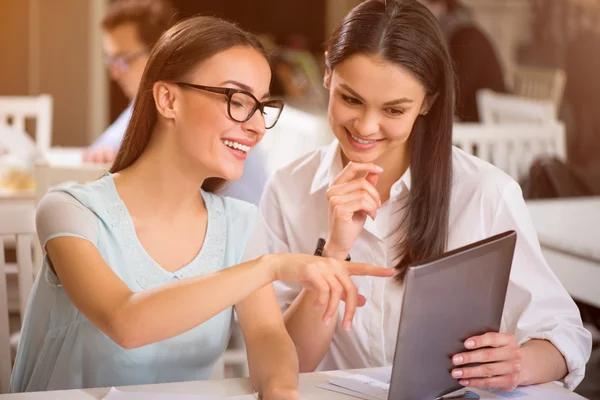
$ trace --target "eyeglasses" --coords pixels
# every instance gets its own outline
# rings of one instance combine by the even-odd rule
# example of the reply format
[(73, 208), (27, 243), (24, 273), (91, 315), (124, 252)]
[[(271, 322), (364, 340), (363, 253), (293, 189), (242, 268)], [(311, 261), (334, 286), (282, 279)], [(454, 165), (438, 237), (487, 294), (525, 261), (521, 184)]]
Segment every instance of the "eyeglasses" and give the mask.
[(231, 88), (214, 87), (198, 85), (184, 82), (176, 82), (177, 85), (210, 92), (222, 94), (227, 97), (228, 110), (228, 114), (231, 119), (237, 122), (244, 123), (251, 119), (256, 111), (260, 110), (264, 120), (266, 129), (272, 128), (277, 122), (284, 107), (283, 101), (279, 100), (269, 100), (261, 103), (255, 96), (248, 92), (243, 90)]
[(148, 52), (146, 49), (144, 49), (135, 52), (113, 56), (104, 56), (104, 63), (107, 68), (118, 68), (122, 72), (126, 72), (128, 69), (131, 63)]

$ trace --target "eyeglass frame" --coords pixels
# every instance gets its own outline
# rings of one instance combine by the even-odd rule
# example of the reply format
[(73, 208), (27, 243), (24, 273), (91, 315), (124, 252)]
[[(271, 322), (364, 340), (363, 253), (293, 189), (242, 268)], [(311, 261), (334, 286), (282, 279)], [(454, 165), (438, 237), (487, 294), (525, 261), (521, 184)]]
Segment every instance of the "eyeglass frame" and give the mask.
[[(194, 84), (186, 82), (174, 82), (176, 85), (214, 93), (222, 94), (227, 97), (227, 109), (229, 117), (236, 122), (244, 123), (250, 120), (254, 115), (256, 111), (260, 109), (261, 113), (264, 113), (264, 108), (269, 104), (276, 104), (281, 105), (277, 118), (270, 127), (266, 127), (266, 120), (262, 119), (265, 123), (265, 129), (270, 129), (274, 127), (279, 120), (285, 104), (282, 100), (273, 99), (262, 102), (257, 99), (253, 94), (245, 90), (233, 88), (229, 88), (208, 86)], [(254, 100), (255, 104), (252, 110), (244, 121), (234, 118), (231, 114), (231, 102), (232, 96), (237, 93), (242, 93)]]
[(104, 56), (104, 63), (107, 68), (112, 68), (116, 66), (120, 71), (125, 71), (129, 68), (131, 63), (138, 59), (142, 56), (148, 53), (148, 49), (142, 49), (137, 51), (129, 53), (119, 55), (115, 56)]

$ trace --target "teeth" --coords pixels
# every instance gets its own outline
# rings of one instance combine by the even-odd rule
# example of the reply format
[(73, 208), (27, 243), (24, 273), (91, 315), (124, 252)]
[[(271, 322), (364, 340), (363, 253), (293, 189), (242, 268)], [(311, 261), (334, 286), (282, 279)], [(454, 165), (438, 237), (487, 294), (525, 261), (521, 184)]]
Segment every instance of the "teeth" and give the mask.
[(361, 139), (356, 137), (352, 135), (351, 135), (353, 139), (357, 142), (361, 144), (371, 144), (377, 141), (378, 140), (372, 140), (370, 141)]
[(228, 140), (224, 140), (223, 143), (229, 147), (248, 153), (252, 147), (244, 145), (237, 142), (233, 142)]

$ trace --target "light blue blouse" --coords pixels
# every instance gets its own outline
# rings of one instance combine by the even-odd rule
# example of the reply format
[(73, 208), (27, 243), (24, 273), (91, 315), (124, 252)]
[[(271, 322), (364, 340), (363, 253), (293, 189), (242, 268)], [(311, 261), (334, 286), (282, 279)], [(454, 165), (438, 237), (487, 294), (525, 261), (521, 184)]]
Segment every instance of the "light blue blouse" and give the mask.
[[(44, 261), (33, 288), (25, 316), (21, 339), (11, 381), (11, 391), (15, 392), (144, 384), (209, 379), (215, 362), (221, 356), (229, 340), (233, 308), (228, 308), (204, 323), (181, 335), (139, 348), (127, 350), (119, 346), (82, 315), (69, 299), (58, 279), (49, 266), (45, 252)], [(49, 239), (64, 236), (75, 236), (91, 241), (114, 272), (136, 293), (178, 280), (212, 273), (239, 263), (256, 218), (256, 206), (235, 199), (225, 198), (201, 191), (208, 213), (208, 225), (202, 249), (189, 264), (174, 272), (168, 272), (151, 259), (138, 240), (131, 217), (118, 195), (112, 176), (108, 174), (97, 181), (84, 185), (76, 185), (51, 191), (39, 205), (37, 219), (38, 235), (44, 248)], [(82, 259), (80, 268), (86, 268), (86, 261)]]

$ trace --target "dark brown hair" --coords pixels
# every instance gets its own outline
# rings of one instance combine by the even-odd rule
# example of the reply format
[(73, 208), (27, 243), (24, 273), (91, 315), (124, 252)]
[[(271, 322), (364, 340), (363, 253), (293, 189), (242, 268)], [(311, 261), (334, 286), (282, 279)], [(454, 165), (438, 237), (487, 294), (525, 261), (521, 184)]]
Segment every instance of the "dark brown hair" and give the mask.
[(443, 33), (436, 19), (425, 6), (414, 0), (366, 0), (349, 13), (327, 43), (326, 64), (332, 70), (341, 62), (356, 54), (372, 55), (400, 66), (409, 71), (424, 86), (429, 99), (435, 99), (426, 116), (418, 116), (409, 140), (411, 184), (405, 217), (398, 229), (404, 239), (399, 245), (400, 257), (396, 266), (398, 277), (402, 280), (410, 264), (446, 252), (449, 226), (449, 209), (452, 179), (452, 129), (455, 101), (455, 76), (451, 59)]
[[(132, 116), (115, 160), (110, 170), (112, 174), (131, 166), (141, 155), (147, 147), (157, 120), (157, 112), (153, 96), (153, 86), (158, 81), (171, 82), (180, 81), (202, 62), (215, 55), (236, 46), (247, 46), (256, 50), (269, 60), (267, 53), (259, 41), (251, 34), (231, 23), (214, 17), (197, 16), (183, 21), (174, 26), (166, 32), (155, 45), (149, 56), (134, 103)], [(216, 191), (225, 181), (221, 179), (212, 178), (205, 181), (202, 187), (208, 191)]]
[(462, 8), (462, 6), (458, 0), (426, 0), (432, 3), (444, 3), (449, 13), (453, 11), (461, 6)]
[(129, 23), (133, 23), (136, 27), (139, 38), (150, 50), (159, 39), (162, 33), (164, 32), (176, 22), (176, 9), (172, 7), (168, 1), (164, 0), (117, 0), (111, 4), (101, 23), (103, 30), (108, 32), (122, 25)]

